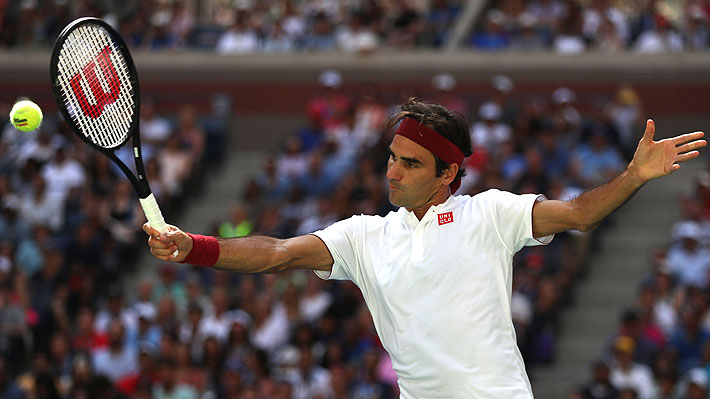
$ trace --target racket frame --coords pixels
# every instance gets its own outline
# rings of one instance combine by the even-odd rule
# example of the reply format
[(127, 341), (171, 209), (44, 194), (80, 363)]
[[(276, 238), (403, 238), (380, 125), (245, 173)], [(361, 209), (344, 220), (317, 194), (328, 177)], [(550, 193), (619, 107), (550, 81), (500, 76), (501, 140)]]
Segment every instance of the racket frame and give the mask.
[[(137, 70), (127, 46), (119, 34), (103, 20), (93, 17), (84, 17), (75, 20), (65, 27), (60, 34), (54, 46), (50, 62), (50, 73), (54, 98), (63, 117), (72, 130), (85, 142), (111, 159), (124, 173), (131, 183), (141, 199), (145, 199), (150, 196), (151, 192), (146, 176), (142, 156), (139, 127), (140, 119), (140, 94)], [(69, 113), (62, 96), (62, 90), (57, 79), (59, 56), (65, 41), (74, 30), (87, 23), (98, 25), (107, 32), (116, 45), (126, 63), (129, 73), (129, 83), (133, 91), (132, 95), (134, 104), (133, 118), (126, 138), (123, 142), (112, 148), (105, 148), (94, 143), (85, 135)], [(115, 151), (125, 145), (131, 139), (132, 153), (136, 168), (136, 174), (123, 162), (115, 155)]]
[[(129, 50), (119, 33), (103, 20), (92, 17), (84, 17), (73, 21), (63, 29), (54, 45), (50, 62), (50, 78), (55, 101), (66, 122), (76, 135), (92, 147), (105, 155), (117, 165), (132, 184), (138, 195), (140, 204), (150, 225), (161, 233), (166, 233), (168, 229), (156, 200), (151, 191), (148, 183), (142, 157), (139, 126), (140, 120), (140, 94), (137, 70)], [(84, 134), (69, 112), (62, 96), (62, 89), (57, 78), (59, 74), (58, 67), (60, 54), (65, 42), (73, 31), (86, 24), (93, 24), (103, 28), (115, 45), (126, 63), (130, 88), (132, 89), (133, 111), (132, 119), (125, 140), (109, 149), (96, 144)], [(132, 151), (136, 169), (135, 175), (130, 168), (115, 155), (115, 151), (126, 144), (131, 139)], [(178, 251), (176, 250), (173, 255), (177, 257)]]

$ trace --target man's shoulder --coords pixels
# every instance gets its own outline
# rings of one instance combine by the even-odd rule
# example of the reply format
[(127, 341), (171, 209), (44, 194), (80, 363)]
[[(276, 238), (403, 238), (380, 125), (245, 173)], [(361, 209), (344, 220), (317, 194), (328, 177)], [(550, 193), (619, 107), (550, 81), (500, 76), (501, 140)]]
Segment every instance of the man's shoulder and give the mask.
[(483, 191), (472, 196), (466, 195), (457, 196), (457, 197), (461, 203), (474, 202), (495, 201), (501, 197), (507, 195), (511, 195), (512, 193), (495, 188), (490, 188), (490, 189)]

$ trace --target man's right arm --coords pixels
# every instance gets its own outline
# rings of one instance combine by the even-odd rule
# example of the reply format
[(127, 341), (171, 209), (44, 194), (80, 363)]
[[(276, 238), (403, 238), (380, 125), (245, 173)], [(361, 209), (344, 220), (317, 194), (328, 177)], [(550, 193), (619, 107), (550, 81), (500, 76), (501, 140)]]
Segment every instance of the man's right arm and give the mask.
[[(326, 271), (330, 271), (333, 264), (333, 259), (328, 249), (321, 239), (313, 235), (305, 235), (287, 239), (280, 239), (264, 236), (258, 236), (224, 239), (218, 239), (219, 249), (219, 256), (214, 267), (244, 273), (273, 273), (300, 268)], [(191, 237), (176, 227), (170, 226), (169, 232), (161, 235), (146, 223), (143, 227), (144, 231), (149, 235), (148, 244), (154, 257), (161, 260), (179, 262), (185, 260), (194, 245)], [(173, 256), (175, 250), (179, 251), (177, 257)]]

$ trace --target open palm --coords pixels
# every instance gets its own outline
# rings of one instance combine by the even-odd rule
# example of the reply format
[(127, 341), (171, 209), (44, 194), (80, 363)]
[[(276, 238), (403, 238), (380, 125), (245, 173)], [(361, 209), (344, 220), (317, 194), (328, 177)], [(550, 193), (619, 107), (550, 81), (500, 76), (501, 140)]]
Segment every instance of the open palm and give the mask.
[(706, 141), (700, 139), (704, 136), (704, 132), (697, 132), (689, 133), (658, 141), (653, 140), (655, 132), (655, 124), (653, 120), (649, 119), (646, 125), (646, 129), (642, 138), (639, 143), (633, 158), (631, 165), (638, 175), (644, 182), (649, 180), (667, 175), (679, 169), (680, 167), (679, 163), (695, 158), (699, 155), (698, 149), (707, 145)]

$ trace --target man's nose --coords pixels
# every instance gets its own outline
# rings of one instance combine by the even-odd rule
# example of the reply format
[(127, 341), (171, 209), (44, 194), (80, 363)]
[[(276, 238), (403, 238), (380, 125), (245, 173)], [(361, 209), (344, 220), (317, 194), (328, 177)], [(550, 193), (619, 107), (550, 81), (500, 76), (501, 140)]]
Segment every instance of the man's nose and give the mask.
[(401, 178), (401, 174), (398, 167), (396, 163), (391, 163), (393, 164), (388, 165), (387, 173), (386, 176), (388, 180), (400, 180)]

